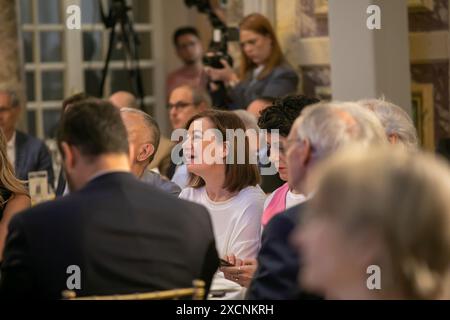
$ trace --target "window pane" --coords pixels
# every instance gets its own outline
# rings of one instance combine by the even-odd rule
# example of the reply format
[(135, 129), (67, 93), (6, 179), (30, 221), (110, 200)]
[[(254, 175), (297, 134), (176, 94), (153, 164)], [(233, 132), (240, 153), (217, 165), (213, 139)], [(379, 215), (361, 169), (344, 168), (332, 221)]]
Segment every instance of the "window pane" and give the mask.
[[(144, 60), (148, 60), (152, 59), (151, 32), (141, 32), (136, 35), (138, 35), (139, 47), (138, 45), (139, 55), (139, 59)], [(117, 32), (115, 39), (115, 45), (113, 48), (111, 59), (113, 61), (125, 61), (125, 52), (126, 45), (125, 38), (123, 37), (121, 32)]]
[(34, 59), (33, 55), (34, 49), (34, 42), (33, 33), (31, 32), (23, 32), (23, 41), (24, 51), (25, 63), (33, 63)]
[(133, 86), (127, 70), (112, 70), (110, 74), (111, 74), (111, 92), (124, 91), (135, 93), (133, 89), (132, 91)]
[(39, 23), (48, 24), (57, 24), (61, 23), (61, 16), (60, 18), (61, 9), (60, 4), (61, 6), (61, 1), (59, 0), (38, 0), (38, 7)]
[(52, 138), (56, 137), (57, 128), (59, 123), (61, 112), (60, 110), (44, 110), (43, 113), (44, 126), (44, 130), (45, 138)]
[(35, 74), (32, 72), (26, 72), (26, 84), (27, 100), (30, 102), (35, 101)]
[[(124, 39), (121, 32), (116, 32), (115, 37), (115, 44), (113, 47), (111, 59), (113, 61), (122, 61), (125, 59), (124, 48)], [(108, 32), (108, 42), (109, 44), (109, 40), (110, 32)]]
[(36, 111), (32, 110), (28, 110), (30, 111), (27, 111), (27, 117), (28, 133), (33, 136), (37, 136), (36, 125)]
[(46, 101), (63, 100), (64, 76), (63, 72), (59, 71), (49, 71), (42, 73), (42, 92), (43, 100)]
[(41, 32), (40, 36), (41, 48), (41, 62), (62, 62), (62, 32), (51, 32)]
[(85, 78), (85, 92), (90, 95), (97, 97), (99, 97), (100, 84), (101, 82), (102, 71), (98, 70), (85, 70), (84, 74)]
[(139, 49), (139, 58), (142, 60), (148, 60), (152, 59), (152, 54), (151, 37), (151, 33), (149, 32), (143, 32), (145, 33), (140, 33), (138, 34), (139, 44), (140, 42)]
[(133, 0), (133, 11), (132, 9), (133, 14), (133, 18), (135, 23), (151, 23), (150, 9), (151, 1), (147, 0)]
[(154, 95), (153, 80), (153, 69), (143, 69), (142, 72), (141, 70), (143, 82), (144, 92), (146, 96), (152, 96)]
[(32, 16), (32, 5), (30, 0), (21, 0), (20, 3), (21, 23), (24, 24), (29, 24), (33, 23)]
[(154, 116), (154, 108), (153, 104), (145, 103), (144, 106), (144, 110), (142, 110), (152, 116)]
[[(82, 18), (82, 23), (87, 24), (100, 23), (101, 21), (99, 3), (99, 1), (87, 0), (82, 0), (81, 2)], [(107, 14), (107, 12), (104, 13)]]
[(83, 51), (84, 61), (88, 62), (91, 61), (102, 61), (102, 32), (83, 32)]
[[(128, 91), (132, 93), (138, 97), (138, 94), (136, 89), (136, 83), (135, 79), (131, 79), (129, 74), (127, 70), (113, 70), (111, 74), (111, 92), (115, 92), (123, 90)], [(141, 73), (143, 85), (144, 93), (145, 96), (153, 96), (153, 69), (141, 69)]]

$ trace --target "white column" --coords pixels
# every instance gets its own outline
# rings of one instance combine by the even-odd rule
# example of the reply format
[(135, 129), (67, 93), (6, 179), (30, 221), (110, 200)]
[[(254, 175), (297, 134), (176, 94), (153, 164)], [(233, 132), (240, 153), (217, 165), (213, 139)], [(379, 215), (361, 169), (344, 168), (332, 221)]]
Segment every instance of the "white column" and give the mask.
[(248, 15), (252, 13), (259, 13), (265, 16), (271, 21), (271, 22), (274, 26), (276, 13), (275, 12), (275, 4), (274, 0), (246, 0), (244, 1), (243, 2), (243, 6), (244, 16)]
[[(411, 91), (410, 62), (408, 32), (408, 21), (407, 0), (329, 0), (329, 19), (332, 86), (333, 100), (355, 100), (365, 98), (377, 98), (383, 96), (394, 103), (399, 105), (409, 112), (411, 111)], [(367, 10), (370, 5), (378, 5), (381, 10), (381, 30), (369, 30), (366, 23), (369, 16)]]
[[(62, 41), (65, 45), (65, 53), (66, 55), (65, 60), (67, 63), (65, 81), (66, 81), (64, 97), (68, 97), (74, 94), (84, 91), (84, 68), (80, 67), (83, 65), (83, 46), (82, 30), (69, 30), (66, 25), (67, 13), (66, 11), (68, 7), (72, 5), (81, 6), (81, 0), (64, 0), (62, 8), (63, 12), (62, 19), (64, 26), (64, 34), (65, 40)], [(73, 43), (80, 44), (74, 47)]]
[(166, 135), (170, 132), (170, 128), (166, 106), (166, 75), (170, 67), (170, 62), (175, 59), (171, 57), (170, 52), (164, 52), (164, 49), (173, 48), (173, 44), (171, 42), (171, 33), (172, 31), (167, 22), (164, 9), (165, 9), (164, 5), (167, 1), (157, 0), (152, 0), (152, 23), (154, 32), (152, 33), (153, 43), (154, 77), (155, 81), (153, 86), (155, 101), (153, 108), (155, 117), (160, 127), (161, 132)]

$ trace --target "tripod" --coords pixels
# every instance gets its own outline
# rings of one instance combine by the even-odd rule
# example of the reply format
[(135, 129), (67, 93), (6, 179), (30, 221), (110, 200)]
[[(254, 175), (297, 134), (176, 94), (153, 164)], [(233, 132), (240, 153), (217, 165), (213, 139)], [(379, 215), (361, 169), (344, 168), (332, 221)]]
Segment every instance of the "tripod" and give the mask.
[(111, 0), (108, 16), (105, 15), (103, 8), (102, 0), (99, 0), (100, 10), (102, 20), (106, 28), (111, 30), (109, 38), (109, 44), (105, 63), (102, 74), (102, 78), (100, 88), (100, 95), (102, 98), (111, 59), (113, 48), (116, 42), (116, 28), (117, 24), (120, 24), (122, 35), (121, 43), (123, 44), (125, 56), (125, 62), (129, 61), (130, 63), (128, 70), (129, 76), (132, 83), (132, 88), (137, 94), (140, 99), (140, 106), (143, 111), (144, 109), (144, 92), (141, 71), (139, 65), (139, 48), (140, 42), (134, 29), (133, 24), (128, 15), (128, 11), (132, 9), (126, 5), (125, 0)]

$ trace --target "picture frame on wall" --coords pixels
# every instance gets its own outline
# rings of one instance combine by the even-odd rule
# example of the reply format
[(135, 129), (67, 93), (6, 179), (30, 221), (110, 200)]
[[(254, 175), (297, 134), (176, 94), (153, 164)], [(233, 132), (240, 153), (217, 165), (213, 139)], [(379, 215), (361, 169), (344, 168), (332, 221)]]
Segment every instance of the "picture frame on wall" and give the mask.
[[(408, 0), (408, 9), (413, 12), (428, 11), (433, 11), (434, 7), (434, 0)], [(315, 0), (315, 7), (314, 12), (317, 17), (326, 17), (328, 13), (328, 1), (330, 0)]]

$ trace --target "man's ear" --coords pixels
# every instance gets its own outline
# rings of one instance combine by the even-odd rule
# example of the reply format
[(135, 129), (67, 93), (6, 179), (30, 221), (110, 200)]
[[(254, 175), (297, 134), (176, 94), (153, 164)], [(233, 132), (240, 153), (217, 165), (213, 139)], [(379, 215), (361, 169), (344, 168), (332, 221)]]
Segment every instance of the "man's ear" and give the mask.
[(309, 140), (305, 139), (303, 140), (302, 140), (300, 148), (299, 163), (304, 167), (305, 167), (310, 163), (312, 154), (312, 149)]
[(394, 134), (390, 134), (388, 137), (388, 139), (390, 143), (390, 144), (394, 145), (399, 143), (398, 142), (399, 138), (397, 134), (393, 133)]
[(74, 151), (73, 147), (69, 145), (65, 142), (62, 142), (61, 145), (62, 155), (63, 161), (65, 165), (66, 169), (70, 169), (74, 167), (76, 163), (76, 159), (75, 161), (76, 156), (74, 155)]
[(139, 152), (137, 156), (137, 161), (141, 162), (146, 160), (150, 157), (155, 153), (155, 148), (152, 144), (146, 143), (148, 144), (144, 144), (139, 148)]

